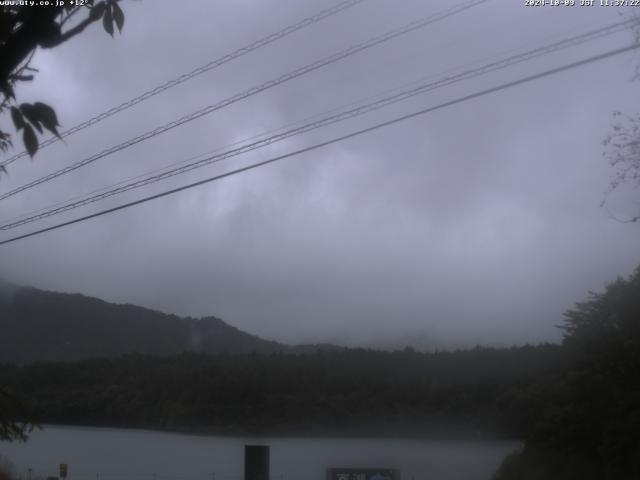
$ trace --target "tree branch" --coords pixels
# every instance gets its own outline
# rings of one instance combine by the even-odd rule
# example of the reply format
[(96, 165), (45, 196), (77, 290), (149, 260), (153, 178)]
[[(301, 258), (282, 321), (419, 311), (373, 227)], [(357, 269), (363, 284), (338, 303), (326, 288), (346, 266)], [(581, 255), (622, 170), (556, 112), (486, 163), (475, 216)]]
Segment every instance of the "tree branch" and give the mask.
[[(40, 46), (43, 48), (52, 48), (59, 45), (63, 43), (82, 32), (91, 24), (100, 19), (100, 16), (94, 16), (90, 15), (77, 25), (64, 33), (60, 33), (57, 37), (52, 37), (47, 39), (43, 42), (40, 42)], [(96, 8), (99, 4), (97, 4), (92, 8)]]
[(73, 9), (69, 14), (68, 12), (67, 16), (62, 19), (61, 18), (60, 25), (61, 27), (78, 12), (81, 10), (79, 8), (75, 8), (77, 9)]
[(606, 209), (607, 213), (609, 217), (610, 218), (620, 223), (626, 224), (629, 223), (635, 223), (639, 221), (640, 221), (640, 216), (632, 217), (627, 219), (623, 219), (616, 216), (608, 209)]

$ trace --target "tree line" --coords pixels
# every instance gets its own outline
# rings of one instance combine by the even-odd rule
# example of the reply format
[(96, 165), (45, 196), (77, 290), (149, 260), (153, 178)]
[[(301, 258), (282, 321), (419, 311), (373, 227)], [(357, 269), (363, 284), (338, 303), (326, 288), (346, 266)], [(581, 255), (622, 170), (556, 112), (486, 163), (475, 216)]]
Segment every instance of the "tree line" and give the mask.
[(171, 429), (183, 429), (235, 433), (337, 433), (443, 435), (498, 435), (521, 436), (546, 397), (535, 383), (537, 379), (551, 375), (566, 364), (564, 351), (556, 344), (504, 349), (480, 348), (456, 352), (420, 353), (411, 350), (388, 352), (358, 349), (331, 350), (302, 355), (283, 354), (213, 355), (188, 353), (167, 357), (132, 354), (116, 358), (92, 359), (70, 363), (4, 364), (0, 366), (0, 382), (8, 391), (20, 394), (34, 422)]

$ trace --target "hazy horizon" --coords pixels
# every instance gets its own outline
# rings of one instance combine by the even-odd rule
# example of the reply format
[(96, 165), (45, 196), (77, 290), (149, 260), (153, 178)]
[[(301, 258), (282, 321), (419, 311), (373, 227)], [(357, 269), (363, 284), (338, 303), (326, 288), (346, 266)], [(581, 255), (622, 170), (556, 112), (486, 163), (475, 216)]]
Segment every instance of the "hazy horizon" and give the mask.
[[(336, 334), (335, 336), (322, 339), (311, 339), (304, 341), (292, 342), (276, 338), (258, 335), (262, 339), (290, 345), (319, 344), (329, 344), (354, 348), (368, 348), (386, 350), (399, 350), (411, 347), (418, 351), (427, 353), (442, 350), (468, 349), (478, 347), (506, 348), (549, 343), (556, 344), (561, 343), (561, 330), (558, 328), (558, 337), (539, 341), (507, 342), (496, 341), (483, 343), (470, 341), (466, 342), (457, 341), (447, 342), (439, 341), (426, 335), (416, 335), (409, 332), (399, 332), (394, 336), (386, 339), (366, 336), (349, 338)], [(218, 318), (227, 324), (240, 329), (246, 333), (253, 335), (258, 334), (249, 330), (244, 330), (226, 319), (222, 318), (214, 313), (196, 316), (184, 315), (177, 312), (163, 310), (143, 305), (124, 302), (110, 301), (106, 299), (85, 294), (81, 292), (46, 289), (39, 289), (32, 285), (18, 285), (0, 276), (0, 288), (8, 286), (18, 288), (35, 288), (39, 290), (56, 293), (74, 295), (82, 295), (118, 305), (133, 305), (169, 315), (176, 315), (182, 318), (194, 318), (198, 319), (210, 317)], [(0, 299), (2, 293), (0, 289)]]

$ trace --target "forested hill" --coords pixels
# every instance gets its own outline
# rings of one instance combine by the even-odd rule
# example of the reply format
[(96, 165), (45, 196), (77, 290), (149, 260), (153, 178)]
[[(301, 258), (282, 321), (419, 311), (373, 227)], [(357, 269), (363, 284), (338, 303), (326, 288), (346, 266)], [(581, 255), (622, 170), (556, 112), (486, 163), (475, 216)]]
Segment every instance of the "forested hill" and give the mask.
[(315, 346), (291, 347), (272, 341), (268, 341), (242, 331), (213, 316), (199, 319), (178, 317), (132, 305), (120, 305), (77, 294), (66, 294), (43, 291), (28, 287), (17, 287), (4, 283), (0, 284), (0, 362), (26, 363), (36, 361), (69, 361), (97, 357), (111, 357), (131, 353), (138, 353), (154, 355), (175, 355), (186, 351), (216, 354), (276, 353), (282, 351), (315, 351)]
[(557, 382), (539, 384), (540, 380), (552, 378), (566, 367), (567, 359), (563, 348), (554, 344), (506, 349), (479, 348), (457, 352), (418, 353), (409, 349), (392, 352), (352, 349), (303, 355), (208, 355), (189, 353), (164, 358), (139, 355), (129, 355), (114, 359), (92, 359), (74, 363), (39, 363), (20, 366), (0, 364), (0, 384), (17, 398), (29, 414), (20, 417), (43, 423), (176, 429), (242, 434), (246, 433), (310, 435), (314, 434), (443, 435), (508, 435), (521, 438), (544, 407), (556, 401)]

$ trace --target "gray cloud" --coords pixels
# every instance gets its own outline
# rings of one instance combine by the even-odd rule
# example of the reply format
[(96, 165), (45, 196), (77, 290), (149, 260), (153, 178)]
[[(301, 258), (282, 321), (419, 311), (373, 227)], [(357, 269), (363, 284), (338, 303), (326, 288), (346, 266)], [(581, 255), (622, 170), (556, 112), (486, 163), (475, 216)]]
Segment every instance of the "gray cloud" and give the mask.
[[(638, 57), (628, 55), (466, 103), (292, 159), (80, 225), (0, 248), (0, 261), (4, 277), (43, 288), (82, 293), (186, 315), (216, 315), (241, 328), (274, 339), (295, 342), (331, 341), (352, 344), (415, 344), (419, 346), (523, 343), (558, 339), (556, 328), (565, 309), (619, 274), (628, 274), (640, 261), (637, 227), (613, 222), (599, 206), (611, 172), (602, 157), (601, 139), (606, 135), (612, 111), (633, 109), (639, 86), (628, 81)], [(615, 19), (614, 11), (597, 7), (529, 10), (516, 2), (496, 1), (235, 105), (0, 204), (2, 219), (60, 201), (424, 77), (478, 62), (516, 48), (532, 47)], [(67, 127), (164, 81), (322, 8), (324, 1), (297, 2), (181, 2), (127, 2), (125, 33), (113, 40), (97, 28), (72, 43), (35, 57), (41, 71), (36, 82), (21, 89), (22, 99), (50, 102)], [(447, 6), (447, 2), (397, 2), (374, 0), (173, 90), (41, 152), (34, 161), (16, 162), (0, 186), (5, 191), (201, 107), (409, 20)], [(631, 39), (621, 35), (491, 75), (438, 90), (400, 105), (299, 138), (86, 208), (83, 214), (277, 154), (597, 52)]]

